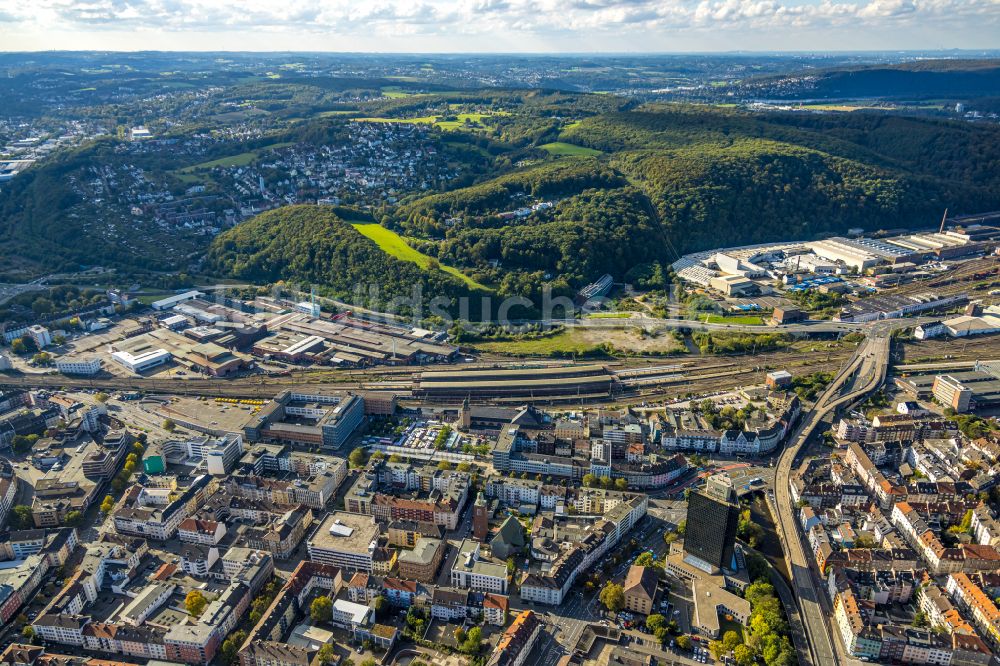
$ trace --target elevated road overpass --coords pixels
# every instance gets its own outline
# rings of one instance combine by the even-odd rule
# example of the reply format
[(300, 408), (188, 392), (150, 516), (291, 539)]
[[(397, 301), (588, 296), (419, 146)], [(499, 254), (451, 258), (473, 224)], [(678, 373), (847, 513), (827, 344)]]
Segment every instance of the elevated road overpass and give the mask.
[(791, 581), (791, 586), (798, 603), (799, 612), (809, 643), (808, 653), (800, 653), (800, 660), (812, 666), (820, 666), (861, 663), (847, 655), (832, 625), (832, 609), (823, 591), (823, 581), (813, 570), (811, 553), (800, 530), (791, 496), (791, 475), (797, 459), (824, 418), (835, 413), (838, 408), (860, 399), (883, 383), (890, 357), (890, 335), (892, 326), (874, 326), (869, 329), (869, 335), (818, 399), (812, 409), (804, 414), (790, 445), (782, 453), (777, 464), (775, 479), (776, 528), (782, 544)]

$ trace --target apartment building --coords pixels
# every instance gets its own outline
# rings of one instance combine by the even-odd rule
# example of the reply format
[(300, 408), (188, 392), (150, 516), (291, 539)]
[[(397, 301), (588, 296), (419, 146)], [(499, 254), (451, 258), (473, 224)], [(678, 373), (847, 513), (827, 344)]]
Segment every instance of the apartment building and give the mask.
[(542, 624), (537, 615), (532, 610), (523, 610), (505, 631), (487, 661), (487, 666), (522, 666), (532, 654), (532, 649), (541, 632)]
[(401, 578), (427, 583), (433, 583), (438, 569), (443, 561), (446, 546), (442, 540), (422, 537), (416, 542), (412, 550), (404, 550), (399, 556), (397, 561), (398, 571)]
[(973, 396), (973, 390), (963, 385), (960, 381), (949, 375), (939, 375), (934, 378), (932, 389), (932, 395), (943, 406), (952, 408), (959, 413), (968, 412)]
[(176, 491), (166, 488), (147, 488), (136, 484), (128, 490), (121, 506), (114, 511), (113, 518), (116, 533), (143, 537), (156, 540), (166, 540), (175, 537), (181, 522), (196, 511), (215, 488), (215, 483), (209, 475), (203, 475), (196, 478), (189, 487), (182, 491), (175, 497)]
[(629, 569), (623, 585), (626, 609), (644, 615), (649, 615), (652, 611), (657, 593), (658, 577), (652, 568), (632, 565)]

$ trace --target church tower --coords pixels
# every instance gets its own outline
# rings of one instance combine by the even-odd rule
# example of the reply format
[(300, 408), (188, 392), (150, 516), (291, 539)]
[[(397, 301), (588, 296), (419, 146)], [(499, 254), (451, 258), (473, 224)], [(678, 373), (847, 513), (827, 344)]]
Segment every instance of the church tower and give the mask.
[(459, 411), (458, 425), (459, 431), (468, 432), (471, 426), (471, 410), (468, 396), (467, 398), (466, 396)]
[(484, 541), (489, 531), (489, 513), (488, 504), (481, 490), (475, 501), (473, 508), (473, 534), (474, 538), (480, 541)]

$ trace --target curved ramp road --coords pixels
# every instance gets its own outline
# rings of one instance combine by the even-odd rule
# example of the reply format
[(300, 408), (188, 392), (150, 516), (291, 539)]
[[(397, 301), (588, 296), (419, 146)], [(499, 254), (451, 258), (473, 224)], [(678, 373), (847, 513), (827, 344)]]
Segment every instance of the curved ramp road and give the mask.
[(838, 407), (855, 401), (879, 387), (884, 380), (890, 356), (890, 327), (876, 326), (819, 398), (812, 409), (803, 416), (793, 442), (783, 452), (776, 467), (775, 486), (775, 500), (778, 511), (776, 527), (783, 546), (794, 595), (797, 599), (804, 630), (809, 642), (809, 654), (800, 654), (800, 661), (811, 666), (822, 666), (860, 663), (846, 654), (832, 623), (832, 609), (825, 595), (824, 581), (812, 568), (813, 557), (800, 530), (790, 491), (791, 472), (798, 455), (825, 417), (836, 411)]

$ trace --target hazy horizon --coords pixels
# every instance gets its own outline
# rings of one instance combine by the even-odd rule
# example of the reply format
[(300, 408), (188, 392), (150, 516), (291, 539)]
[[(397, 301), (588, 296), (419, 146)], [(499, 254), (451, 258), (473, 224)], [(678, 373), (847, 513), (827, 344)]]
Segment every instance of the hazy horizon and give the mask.
[(5, 52), (64, 51), (193, 51), (427, 54), (618, 54), (936, 51), (958, 49), (974, 51), (1000, 49), (1000, 0), (537, 0), (380, 0), (362, 3), (340, 0), (43, 0), (27, 3), (17, 0), (0, 0), (0, 32)]
[(424, 57), (431, 56), (499, 56), (532, 57), (555, 56), (563, 57), (624, 56), (632, 57), (687, 56), (728, 56), (754, 55), (771, 56), (794, 55), (888, 55), (895, 54), (937, 56), (955, 55), (982, 55), (986, 57), (1000, 57), (1000, 47), (991, 48), (893, 49), (863, 49), (841, 50), (821, 49), (754, 50), (750, 49), (702, 51), (691, 50), (685, 51), (603, 51), (599, 50), (583, 51), (394, 51), (387, 50), (347, 51), (304, 49), (245, 50), (219, 49), (117, 49), (101, 48), (79, 49), (0, 49), (0, 53), (9, 55), (26, 54), (117, 53), (128, 54), (207, 54), (216, 53), (225, 54), (268, 55), (291, 54), (358, 56), (375, 55)]

